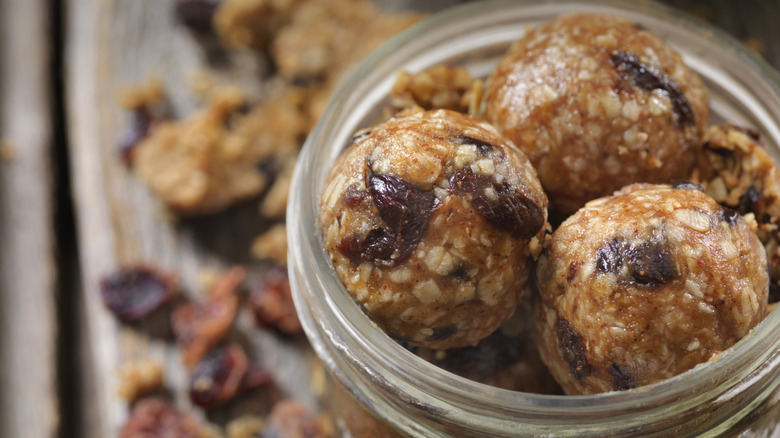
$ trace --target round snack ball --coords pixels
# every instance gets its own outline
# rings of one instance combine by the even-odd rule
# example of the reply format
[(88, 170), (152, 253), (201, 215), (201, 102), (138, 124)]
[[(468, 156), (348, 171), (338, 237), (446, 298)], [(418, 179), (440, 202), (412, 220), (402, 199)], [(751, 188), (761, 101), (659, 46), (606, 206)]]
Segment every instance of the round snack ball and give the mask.
[(352, 144), (334, 165), (321, 196), (319, 221), (325, 247), (336, 271), (346, 288), (372, 320), (392, 337), (416, 346), (441, 349), (473, 345), (490, 334), (512, 315), (523, 292), (532, 264), (531, 256), (537, 256), (545, 233), (547, 200), (529, 160), (486, 122), (450, 110), (422, 111), (418, 109), (389, 120), (355, 137)]
[(540, 355), (567, 394), (588, 394), (628, 389), (666, 379), (712, 359), (741, 339), (766, 315), (768, 288), (767, 260), (763, 247), (753, 231), (754, 221), (748, 222), (735, 211), (721, 206), (692, 183), (681, 183), (676, 186), (640, 184), (630, 185), (612, 196), (592, 201), (564, 222), (553, 234), (550, 245), (539, 257), (537, 275), (540, 298), (536, 303), (535, 316)]
[(598, 14), (576, 14), (563, 16), (534, 28), (512, 45), (488, 80), (483, 103), (484, 117), (523, 150), (533, 163), (550, 201), (550, 210), (568, 215), (592, 199), (610, 194), (627, 184), (638, 182), (665, 183), (688, 177), (708, 119), (708, 91), (698, 76), (682, 62), (681, 57), (660, 39), (640, 26), (622, 18)]

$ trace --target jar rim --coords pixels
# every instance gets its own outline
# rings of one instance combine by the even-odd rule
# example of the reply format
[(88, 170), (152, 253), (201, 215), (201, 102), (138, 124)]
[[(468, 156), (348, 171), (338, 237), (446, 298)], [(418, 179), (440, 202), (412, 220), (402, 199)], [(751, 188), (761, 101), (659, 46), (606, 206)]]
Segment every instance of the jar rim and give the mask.
[[(644, 415), (655, 408), (661, 409), (673, 399), (679, 406), (692, 406), (704, 399), (714, 397), (741, 381), (761, 364), (777, 356), (780, 345), (780, 310), (775, 309), (745, 337), (717, 358), (671, 378), (630, 390), (589, 395), (551, 395), (526, 393), (491, 387), (447, 372), (414, 355), (377, 328), (359, 308), (338, 278), (324, 249), (316, 222), (319, 194), (323, 180), (316, 167), (334, 161), (340, 147), (327, 147), (328, 142), (337, 143), (337, 130), (346, 124), (357, 126), (360, 119), (367, 117), (371, 105), (360, 101), (367, 96), (377, 96), (377, 89), (389, 89), (387, 73), (395, 64), (395, 72), (399, 71), (401, 58), (415, 56), (413, 43), (445, 40), (452, 36), (454, 24), (469, 19), (472, 26), (479, 26), (490, 20), (520, 14), (541, 14), (541, 9), (559, 11), (557, 15), (575, 10), (611, 13), (621, 15), (638, 16), (675, 23), (681, 30), (706, 42), (707, 50), (718, 49), (747, 68), (749, 73), (763, 81), (763, 85), (780, 103), (780, 75), (755, 54), (719, 29), (663, 5), (641, 2), (635, 3), (612, 0), (588, 1), (528, 1), (495, 0), (461, 5), (434, 15), (388, 42), (359, 66), (334, 94), (303, 148), (293, 178), (287, 212), (288, 226), (290, 277), (303, 276), (302, 284), (293, 287), (297, 307), (306, 306), (313, 312), (317, 325), (329, 324), (323, 328), (332, 343), (348, 343), (338, 348), (360, 372), (377, 375), (376, 366), (389, 375), (380, 382), (386, 392), (403, 391), (412, 399), (432, 391), (454, 397), (465, 397), (490, 409), (496, 409), (535, 416), (573, 415), (579, 419), (614, 417), (616, 412), (626, 415), (641, 409)], [(780, 141), (780, 105), (767, 109), (777, 120), (770, 133), (775, 143)], [(439, 32), (446, 27), (450, 32)]]

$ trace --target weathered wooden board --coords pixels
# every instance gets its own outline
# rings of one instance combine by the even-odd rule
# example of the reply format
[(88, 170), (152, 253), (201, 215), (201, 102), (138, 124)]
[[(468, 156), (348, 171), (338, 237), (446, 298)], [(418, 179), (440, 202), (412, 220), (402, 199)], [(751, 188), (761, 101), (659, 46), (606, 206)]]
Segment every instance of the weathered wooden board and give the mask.
[[(176, 24), (173, 15), (173, 2), (168, 0), (129, 0), (107, 1), (75, 0), (68, 5), (67, 18), (66, 87), (73, 189), (77, 220), (83, 284), (79, 319), (82, 323), (80, 341), (83, 353), (81, 437), (114, 437), (128, 413), (127, 405), (116, 396), (118, 366), (129, 361), (151, 357), (164, 364), (167, 388), (171, 388), (178, 405), (186, 408), (190, 405), (185, 391), (187, 378), (178, 350), (169, 339), (149, 335), (148, 327), (131, 327), (120, 324), (103, 306), (99, 292), (98, 279), (118, 266), (135, 263), (150, 263), (178, 274), (188, 295), (195, 297), (204, 293), (198, 279), (202, 269), (219, 270), (231, 264), (248, 262), (250, 240), (265, 226), (257, 217), (257, 203), (250, 203), (220, 216), (188, 221), (177, 225), (163, 219), (158, 201), (124, 167), (119, 159), (116, 145), (129, 116), (117, 105), (117, 95), (124, 84), (141, 82), (154, 75), (164, 83), (176, 113), (183, 116), (194, 111), (197, 101), (186, 85), (188, 76), (205, 64), (205, 53), (194, 37)], [(272, 333), (254, 329), (247, 312), (240, 312), (238, 321), (255, 349), (253, 356), (275, 371), (282, 390), (288, 395), (311, 405), (315, 404), (308, 385), (309, 349), (304, 339), (283, 339)], [(216, 74), (249, 84), (258, 81), (262, 65), (248, 68), (240, 56), (222, 67)]]
[(0, 437), (55, 437), (58, 430), (56, 371), (56, 316), (53, 203), (50, 151), (52, 130), (49, 106), (51, 99), (49, 84), (49, 9), (45, 0), (0, 1), (0, 389)]
[[(82, 353), (79, 432), (84, 437), (113, 437), (127, 415), (127, 405), (116, 396), (118, 365), (131, 360), (152, 357), (165, 364), (166, 382), (180, 406), (188, 407), (189, 403), (184, 390), (186, 377), (177, 349), (166, 339), (150, 335), (146, 327), (131, 327), (120, 324), (102, 305), (98, 288), (99, 278), (119, 265), (140, 262), (151, 263), (180, 274), (188, 295), (196, 296), (203, 291), (197, 281), (202, 269), (218, 269), (233, 263), (246, 263), (249, 240), (265, 225), (256, 216), (257, 206), (251, 203), (219, 216), (189, 221), (175, 225), (163, 219), (158, 201), (122, 166), (117, 154), (117, 142), (129, 117), (117, 105), (116, 96), (125, 83), (137, 83), (154, 74), (164, 82), (177, 115), (185, 116), (196, 109), (198, 101), (186, 85), (188, 76), (206, 64), (207, 53), (193, 36), (175, 24), (172, 12), (173, 0), (71, 0), (67, 5), (66, 82), (73, 192), (75, 199), (83, 284), (78, 318), (81, 323), (79, 343)], [(277, 371), (282, 389), (289, 395), (312, 405), (314, 401), (308, 385), (308, 349), (304, 340), (282, 339), (271, 333), (251, 328), (246, 314), (240, 314), (239, 323), (255, 348), (254, 356)], [(741, 38), (751, 36), (763, 42), (767, 58), (780, 66), (780, 31), (776, 26), (778, 6), (772, 2), (761, 2), (758, 8), (742, 8), (725, 1), (717, 1), (718, 5), (688, 1), (685, 6), (692, 9), (702, 6), (714, 21), (729, 27)], [(257, 86), (265, 67), (238, 54), (216, 73), (250, 87)]]

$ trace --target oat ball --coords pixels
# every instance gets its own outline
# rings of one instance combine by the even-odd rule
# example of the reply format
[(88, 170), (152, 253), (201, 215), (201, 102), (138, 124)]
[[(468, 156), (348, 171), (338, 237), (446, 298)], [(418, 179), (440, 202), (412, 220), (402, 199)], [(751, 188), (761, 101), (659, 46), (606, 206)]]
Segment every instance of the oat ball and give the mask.
[(681, 57), (660, 39), (639, 25), (618, 17), (596, 14), (575, 14), (563, 16), (534, 28), (512, 45), (488, 80), (483, 103), (484, 117), (523, 150), (533, 163), (550, 200), (551, 210), (566, 214), (572, 213), (591, 199), (610, 194), (625, 185), (636, 182), (666, 183), (687, 177), (693, 165), (694, 155), (708, 121), (708, 91), (698, 76), (682, 62)]
[(753, 231), (756, 222), (750, 223), (733, 210), (722, 207), (692, 183), (682, 183), (676, 186), (640, 184), (632, 185), (611, 196), (592, 201), (564, 222), (554, 233), (550, 245), (539, 258), (537, 275), (540, 298), (536, 304), (535, 315), (540, 355), (567, 394), (586, 394), (629, 389), (668, 378), (715, 358), (747, 334), (765, 316), (768, 288), (767, 261), (763, 247)]
[(360, 134), (334, 165), (321, 196), (319, 221), (325, 247), (336, 271), (346, 288), (373, 321), (393, 337), (413, 345), (437, 349), (474, 345), (492, 332), (513, 314), (531, 269), (531, 257), (537, 255), (545, 232), (547, 199), (528, 159), (484, 121), (449, 110), (422, 111), (416, 110), (401, 115)]

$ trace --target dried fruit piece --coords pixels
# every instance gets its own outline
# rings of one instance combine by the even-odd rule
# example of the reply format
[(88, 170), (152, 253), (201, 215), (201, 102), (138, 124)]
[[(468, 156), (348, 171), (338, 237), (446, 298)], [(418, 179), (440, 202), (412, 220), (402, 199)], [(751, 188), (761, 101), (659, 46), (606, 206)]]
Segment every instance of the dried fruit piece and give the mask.
[(261, 327), (272, 327), (286, 334), (298, 334), (302, 332), (302, 328), (296, 312), (292, 298), (287, 270), (281, 266), (268, 271), (264, 276), (262, 281), (253, 291), (249, 302), (257, 325)]
[(679, 85), (668, 75), (642, 63), (636, 55), (623, 51), (616, 51), (610, 57), (611, 61), (620, 75), (622, 80), (631, 82), (637, 87), (648, 92), (658, 89), (663, 91), (669, 96), (679, 125), (695, 125), (695, 119), (694, 112)]
[(582, 336), (572, 329), (568, 321), (564, 319), (558, 319), (556, 326), (558, 340), (562, 350), (562, 357), (569, 366), (571, 373), (580, 380), (591, 372), (591, 368), (586, 359)]
[(130, 322), (142, 319), (177, 297), (179, 293), (178, 279), (171, 274), (164, 273), (150, 266), (134, 266), (121, 268), (105, 277), (100, 281), (100, 290), (105, 306), (123, 321)]
[(320, 424), (303, 405), (294, 401), (284, 400), (277, 403), (267, 419), (267, 424), (265, 430), (263, 431), (262, 438), (324, 438), (324, 433)]
[(242, 388), (242, 383), (248, 369), (248, 362), (247, 357), (242, 348), (237, 345), (231, 345), (226, 348), (211, 351), (195, 366), (190, 381), (189, 392), (190, 398), (194, 404), (208, 409), (225, 403), (233, 398)]
[(242, 283), (247, 275), (245, 269), (240, 267), (234, 267), (221, 276), (210, 291), (208, 299), (199, 303), (185, 303), (178, 306), (172, 314), (171, 319), (173, 330), (178, 342), (184, 348), (183, 359), (185, 364), (192, 365), (198, 362), (206, 352), (223, 338), (232, 324), (238, 307), (238, 298), (235, 291)]
[(143, 399), (135, 404), (126, 423), (119, 433), (119, 438), (199, 438), (201, 426), (196, 418), (180, 411), (164, 400), (156, 398)]

